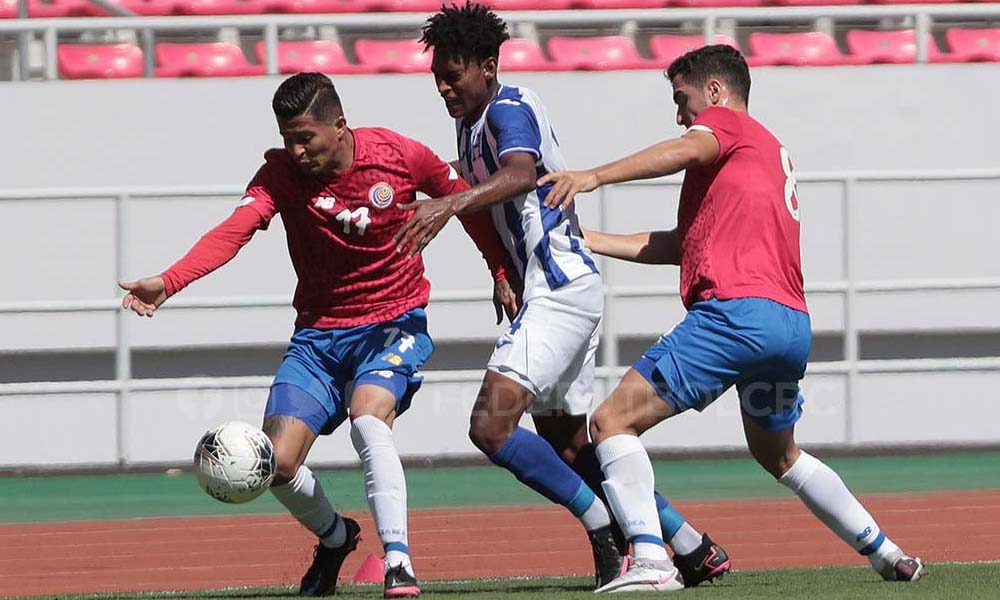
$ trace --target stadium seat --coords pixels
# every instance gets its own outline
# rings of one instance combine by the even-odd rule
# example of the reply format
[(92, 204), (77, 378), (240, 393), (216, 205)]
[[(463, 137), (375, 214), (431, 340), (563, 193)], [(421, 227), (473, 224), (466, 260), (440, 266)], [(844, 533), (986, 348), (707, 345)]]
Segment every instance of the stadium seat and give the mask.
[(230, 43), (157, 43), (155, 53), (158, 66), (155, 73), (157, 77), (209, 77), (262, 75), (266, 71), (262, 65), (253, 65), (248, 62), (240, 47)]
[(767, 4), (777, 6), (821, 6), (844, 5), (856, 5), (862, 3), (867, 0), (769, 0)]
[(370, 72), (412, 73), (423, 72), (429, 72), (432, 56), (431, 52), (424, 52), (424, 46), (415, 40), (370, 40), (360, 39), (355, 42), (355, 54), (360, 65)]
[(801, 33), (751, 33), (748, 42), (752, 57), (752, 64), (765, 66), (780, 65), (811, 66), (824, 66), (845, 64), (846, 59), (840, 51), (833, 37), (828, 34), (820, 32), (805, 32)]
[(142, 49), (137, 46), (129, 44), (106, 44), (96, 45), (62, 44), (57, 47), (57, 55), (59, 71), (62, 78), (69, 79), (118, 78), (142, 77), (144, 64)]
[(177, 4), (176, 0), (117, 0), (116, 3), (138, 15), (149, 16), (163, 16), (176, 14)]
[(949, 55), (955, 60), (965, 62), (988, 61), (1000, 62), (1000, 28), (984, 29), (971, 29), (949, 28), (946, 32), (945, 36), (951, 51)]
[(875, 4), (940, 4), (961, 2), (964, 0), (866, 0), (867, 2)]
[[(340, 45), (334, 41), (326, 40), (316, 40), (314, 41), (301, 41), (279, 42), (278, 47), (278, 65), (280, 73), (286, 74), (302, 72), (348, 73), (358, 72), (357, 67), (350, 63)], [(256, 44), (255, 51), (257, 62), (262, 65), (266, 65), (266, 44), (262, 41)]]
[(17, 18), (18, 16), (18, 0), (0, 0), (0, 19)]
[(225, 15), (258, 14), (268, 12), (269, 4), (264, 0), (176, 0), (176, 13), (184, 15)]
[(29, 0), (28, 10), (30, 18), (48, 18), (94, 16), (98, 16), (106, 13), (95, 5), (85, 0)]
[(649, 68), (653, 63), (642, 58), (631, 40), (623, 36), (610, 36), (578, 38), (558, 37), (549, 38), (548, 45), (549, 54), (556, 65), (567, 69), (580, 70), (615, 70)]
[(672, 0), (571, 0), (571, 4), (572, 8), (587, 9), (619, 9), (642, 8), (663, 8), (669, 4)]
[[(885, 31), (849, 30), (846, 36), (846, 40), (850, 55), (858, 63), (863, 64), (886, 63), (912, 63), (916, 61), (916, 38), (914, 30)], [(940, 62), (944, 59), (933, 40), (928, 33), (928, 59), (933, 62)]]
[[(658, 66), (666, 68), (677, 58), (690, 51), (704, 46), (704, 37), (700, 35), (678, 35), (662, 34), (651, 37), (649, 41), (651, 53)], [(733, 37), (722, 35), (717, 35), (714, 40), (716, 44), (726, 44), (738, 49), (737, 41)]]
[(495, 10), (505, 11), (526, 10), (565, 10), (570, 8), (571, 0), (486, 0), (485, 3)]
[(273, 12), (297, 13), (358, 13), (383, 12), (395, 10), (395, 0), (269, 0)]
[(765, 0), (671, 0), (671, 6), (686, 7), (754, 7), (765, 5)]
[(538, 43), (531, 39), (523, 38), (512, 38), (501, 45), (500, 58), (500, 70), (505, 71), (543, 71), (552, 70), (557, 67), (546, 59)]
[(442, 0), (390, 0), (392, 6), (391, 10), (399, 12), (416, 12), (429, 14), (438, 11), (442, 4)]

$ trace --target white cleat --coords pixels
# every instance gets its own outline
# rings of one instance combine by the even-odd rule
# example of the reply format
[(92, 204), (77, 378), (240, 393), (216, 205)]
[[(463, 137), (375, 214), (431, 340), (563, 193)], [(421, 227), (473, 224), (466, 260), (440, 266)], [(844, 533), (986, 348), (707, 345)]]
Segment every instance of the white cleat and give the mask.
[(596, 589), (594, 593), (647, 592), (667, 592), (683, 590), (684, 586), (683, 580), (677, 568), (669, 561), (656, 561), (645, 559), (634, 559), (629, 557), (627, 570), (622, 574), (605, 585)]

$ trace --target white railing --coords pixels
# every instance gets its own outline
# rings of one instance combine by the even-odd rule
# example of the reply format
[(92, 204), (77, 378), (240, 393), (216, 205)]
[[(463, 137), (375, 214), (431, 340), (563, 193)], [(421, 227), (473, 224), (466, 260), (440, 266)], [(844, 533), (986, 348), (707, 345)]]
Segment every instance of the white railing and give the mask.
[[(995, 19), (1000, 17), (1000, 6), (984, 4), (916, 5), (893, 6), (834, 6), (802, 7), (629, 9), (617, 10), (519, 11), (501, 13), (503, 17), (516, 31), (530, 32), (532, 26), (557, 26), (574, 27), (622, 25), (624, 31), (631, 31), (636, 26), (668, 26), (700, 21), (705, 43), (713, 43), (721, 20), (731, 20), (742, 24), (767, 23), (803, 23), (821, 19), (877, 22), (884, 19), (912, 19), (916, 34), (917, 62), (928, 62), (927, 36), (936, 20), (959, 19)], [(285, 27), (324, 26), (354, 32), (390, 31), (399, 30), (414, 31), (425, 22), (427, 15), (422, 13), (378, 13), (380, 14), (262, 15), (150, 17), (114, 17), (0, 20), (0, 34), (17, 34), (21, 43), (19, 78), (28, 79), (26, 44), (29, 36), (41, 34), (45, 49), (44, 75), (46, 79), (58, 79), (56, 53), (59, 34), (106, 30), (139, 31), (145, 59), (145, 77), (152, 77), (155, 69), (155, 32), (210, 31), (229, 28), (262, 32), (266, 50), (266, 74), (278, 74), (278, 31)]]
[[(842, 280), (809, 283), (806, 288), (807, 293), (837, 294), (843, 297), (843, 361), (813, 363), (809, 368), (810, 374), (838, 374), (846, 377), (845, 417), (847, 442), (852, 443), (852, 409), (858, 377), (860, 373), (896, 373), (956, 371), (1000, 371), (1000, 357), (980, 358), (861, 360), (859, 356), (859, 334), (856, 317), (858, 294), (893, 291), (962, 290), (1000, 290), (1000, 278), (967, 278), (863, 281), (852, 278), (853, 257), (851, 235), (854, 228), (853, 188), (860, 182), (911, 181), (957, 181), (1000, 180), (1000, 170), (957, 170), (936, 172), (912, 171), (855, 172), (851, 171), (796, 175), (799, 183), (840, 183), (843, 203)], [(100, 392), (116, 394), (115, 420), (119, 463), (127, 464), (123, 428), (126, 399), (131, 391), (263, 388), (270, 386), (271, 377), (248, 377), (132, 379), (132, 345), (129, 338), (128, 313), (120, 309), (120, 298), (57, 301), (0, 302), (0, 314), (33, 314), (59, 312), (116, 314), (115, 381), (36, 382), (0, 384), (0, 397), (18, 395), (78, 394)], [(197, 187), (124, 187), (77, 189), (0, 190), (0, 201), (35, 199), (81, 200), (114, 198), (116, 205), (114, 231), (115, 278), (121, 280), (131, 273), (126, 263), (129, 226), (127, 218), (129, 201), (136, 198), (240, 196), (242, 188), (234, 186)], [(598, 377), (611, 387), (628, 367), (621, 365), (618, 354), (619, 340), (614, 316), (618, 298), (665, 298), (677, 295), (677, 286), (616, 285), (612, 278), (606, 288), (606, 307), (601, 349), (604, 367), (598, 368)], [(287, 296), (245, 296), (202, 298), (174, 298), (160, 310), (208, 308), (289, 307)], [(599, 228), (605, 228), (609, 208), (606, 196), (621, 187), (677, 185), (680, 180), (676, 177), (606, 187), (599, 192)], [(490, 299), (487, 290), (456, 290), (432, 293), (432, 302), (438, 304)], [(426, 372), (427, 382), (477, 382), (482, 376), (481, 369)]]

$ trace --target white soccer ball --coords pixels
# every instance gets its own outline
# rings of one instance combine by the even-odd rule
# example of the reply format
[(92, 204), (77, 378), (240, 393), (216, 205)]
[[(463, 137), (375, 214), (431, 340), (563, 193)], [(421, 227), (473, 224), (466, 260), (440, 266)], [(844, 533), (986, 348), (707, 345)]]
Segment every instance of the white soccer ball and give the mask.
[(212, 497), (225, 503), (242, 503), (250, 501), (262, 494), (272, 482), (276, 467), (273, 445), (268, 437), (261, 429), (245, 422), (231, 421), (209, 430), (198, 443), (194, 457), (194, 469), (199, 485)]

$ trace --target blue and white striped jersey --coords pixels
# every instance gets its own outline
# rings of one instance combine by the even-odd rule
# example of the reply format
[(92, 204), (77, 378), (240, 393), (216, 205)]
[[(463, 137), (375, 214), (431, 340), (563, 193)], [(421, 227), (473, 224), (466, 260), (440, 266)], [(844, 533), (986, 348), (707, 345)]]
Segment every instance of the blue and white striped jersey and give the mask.
[[(492, 219), (508, 254), (524, 281), (524, 301), (544, 295), (584, 275), (598, 272), (592, 256), (585, 244), (573, 205), (562, 211), (545, 207), (543, 201), (551, 186), (545, 186), (507, 200), (490, 208)], [(466, 123), (463, 118), (456, 119), (459, 159), (463, 177), (472, 185), (478, 184), (499, 170), (501, 157), (508, 152), (525, 152), (535, 156), (537, 178), (549, 172), (565, 170), (566, 165), (544, 107), (536, 93), (525, 88), (503, 86), (476, 122)]]

